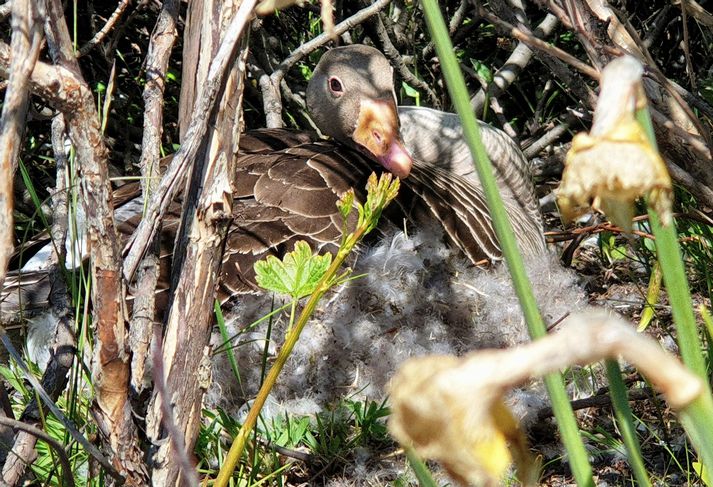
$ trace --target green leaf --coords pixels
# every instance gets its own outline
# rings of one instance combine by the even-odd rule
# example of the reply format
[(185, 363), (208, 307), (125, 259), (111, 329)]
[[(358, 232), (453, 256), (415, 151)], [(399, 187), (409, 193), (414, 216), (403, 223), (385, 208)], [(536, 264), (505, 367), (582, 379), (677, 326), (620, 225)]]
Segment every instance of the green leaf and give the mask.
[(178, 82), (180, 77), (179, 72), (172, 68), (169, 68), (166, 74), (166, 78), (168, 82), (176, 83)]
[(298, 299), (312, 293), (331, 264), (332, 255), (328, 253), (323, 255), (313, 255), (309, 244), (303, 241), (299, 241), (295, 245), (294, 251), (287, 253), (282, 261), (273, 256), (269, 256), (265, 259), (255, 263), (256, 281), (264, 289), (288, 295), (294, 299)]
[(692, 462), (693, 469), (696, 473), (701, 479), (706, 486), (712, 486), (713, 484), (708, 471), (701, 462)]
[(414, 98), (416, 106), (420, 106), (420, 92), (405, 82), (402, 82), (402, 89), (403, 89), (406, 96), (410, 98)]
[(303, 79), (307, 80), (311, 79), (311, 78), (313, 74), (311, 69), (307, 64), (301, 63), (298, 67), (303, 78)]
[(471, 64), (478, 77), (485, 82), (489, 84), (493, 81), (494, 77), (492, 70), (485, 64), (478, 60), (474, 59), (470, 59)]

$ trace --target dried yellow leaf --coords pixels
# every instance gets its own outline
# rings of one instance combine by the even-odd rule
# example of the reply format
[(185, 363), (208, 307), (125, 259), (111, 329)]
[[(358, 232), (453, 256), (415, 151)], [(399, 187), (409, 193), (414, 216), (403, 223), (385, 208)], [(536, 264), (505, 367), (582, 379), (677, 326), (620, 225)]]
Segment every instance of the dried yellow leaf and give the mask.
[(671, 179), (654, 143), (650, 142), (642, 126), (635, 117), (635, 112), (646, 110), (647, 100), (642, 81), (644, 69), (640, 62), (632, 56), (622, 56), (609, 63), (601, 73), (601, 88), (590, 134), (580, 134), (575, 137), (568, 155), (561, 185), (558, 191), (558, 202), (564, 220), (568, 221), (588, 211), (590, 206), (607, 214), (611, 221), (630, 232), (635, 202), (639, 197), (646, 196), (650, 205), (657, 211), (664, 225), (671, 223), (672, 190)]
[(650, 204), (657, 210), (664, 224), (671, 222), (672, 192), (671, 180), (664, 162), (655, 148), (651, 146), (641, 126), (631, 114), (620, 119), (612, 129), (601, 136), (595, 137), (582, 133), (575, 137), (567, 157), (561, 185), (558, 191), (558, 203), (564, 220), (569, 221), (588, 211), (589, 206), (602, 211), (617, 225), (630, 232), (634, 211), (634, 203), (639, 197), (648, 195)]
[(526, 443), (516, 421), (502, 399), (503, 390), (498, 387), (479, 387), (472, 373), (462, 374), (459, 367), (462, 361), (454, 357), (444, 356), (434, 356), (410, 360), (403, 366), (391, 386), (392, 414), (389, 424), (390, 431), (401, 444), (412, 446), (420, 455), (439, 461), (454, 479), (463, 484), (497, 483), (507, 471), (514, 458), (521, 478), (530, 478), (537, 470)]

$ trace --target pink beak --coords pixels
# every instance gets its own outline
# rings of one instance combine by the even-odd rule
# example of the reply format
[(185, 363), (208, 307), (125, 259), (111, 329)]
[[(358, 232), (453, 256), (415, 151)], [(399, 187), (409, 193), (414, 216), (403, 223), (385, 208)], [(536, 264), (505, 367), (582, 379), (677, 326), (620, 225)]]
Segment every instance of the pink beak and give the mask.
[(356, 128), (352, 137), (355, 142), (372, 154), (379, 163), (387, 170), (402, 179), (407, 177), (410, 173), (413, 161), (410, 155), (404, 146), (399, 133), (399, 122), (395, 104), (390, 100), (364, 100), (361, 104)]

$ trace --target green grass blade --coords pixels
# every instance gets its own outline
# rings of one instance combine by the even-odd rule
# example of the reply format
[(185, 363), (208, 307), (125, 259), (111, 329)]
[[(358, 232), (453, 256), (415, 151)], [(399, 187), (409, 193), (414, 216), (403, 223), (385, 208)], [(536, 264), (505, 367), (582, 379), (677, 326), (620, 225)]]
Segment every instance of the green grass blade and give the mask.
[[(493, 170), (479, 135), (478, 125), (470, 106), (467, 90), (438, 3), (434, 0), (422, 0), (427, 23), (433, 38), (449, 92), (462, 123), (465, 137), (474, 157), (476, 168), (486, 196), (496, 232), (512, 277), (516, 293), (520, 301), (530, 333), (534, 339), (546, 335), (546, 327), (537, 307), (517, 244), (493, 175)], [(591, 468), (565, 388), (561, 374), (545, 376), (545, 381), (555, 414), (577, 483), (586, 486), (594, 486)]]
[[(713, 466), (713, 427), (713, 402), (700, 340), (695, 319), (693, 304), (677, 235), (675, 222), (667, 226), (663, 226), (658, 215), (649, 205), (648, 212), (650, 217), (651, 227), (656, 239), (657, 256), (662, 270), (665, 285), (672, 308), (672, 312), (677, 334), (679, 348), (684, 362), (691, 370), (702, 378), (705, 389), (698, 399), (680, 412), (681, 422), (707, 468)], [(636, 111), (636, 118), (644, 129), (652, 146), (656, 147), (654, 131), (648, 107), (644, 106)]]
[[(220, 302), (216, 299), (214, 303), (214, 310), (218, 327), (221, 335), (221, 339), (223, 343), (228, 343), (232, 340), (228, 332), (220, 304)], [(239, 384), (242, 384), (240, 374), (233, 347), (226, 347), (224, 353), (227, 354), (230, 366), (235, 378)]]
[(412, 449), (406, 449), (406, 455), (410, 465), (421, 487), (437, 487), (438, 484), (434, 481), (429, 470), (425, 464)]
[(637, 482), (639, 486), (646, 487), (650, 487), (651, 483), (645, 468), (641, 452), (641, 448), (636, 433), (632, 412), (628, 403), (627, 391), (624, 383), (621, 377), (621, 370), (617, 362), (609, 359), (606, 363), (606, 368), (612, 402), (619, 429), (624, 443), (627, 449), (629, 463)]

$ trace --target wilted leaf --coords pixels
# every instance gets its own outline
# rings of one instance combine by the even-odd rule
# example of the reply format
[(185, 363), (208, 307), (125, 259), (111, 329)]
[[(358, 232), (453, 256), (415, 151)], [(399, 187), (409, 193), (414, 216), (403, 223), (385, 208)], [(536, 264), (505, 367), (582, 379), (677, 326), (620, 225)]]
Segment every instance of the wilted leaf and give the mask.
[(515, 420), (503, 400), (508, 391), (531, 380), (573, 365), (581, 365), (605, 359), (623, 358), (633, 365), (663, 393), (670, 406), (677, 411), (686, 412), (696, 400), (706, 393), (703, 381), (689, 370), (674, 356), (664, 351), (656, 341), (644, 334), (637, 333), (630, 324), (602, 312), (591, 312), (586, 314), (570, 316), (557, 332), (528, 344), (506, 350), (481, 350), (460, 358), (449, 356), (432, 356), (413, 358), (403, 364), (390, 385), (392, 415), (389, 421), (389, 430), (396, 439), (407, 448), (412, 448), (422, 457), (439, 461), (457, 481), (463, 484), (497, 483), (512, 461), (516, 466), (519, 479), (524, 485), (534, 485), (537, 480), (537, 465)]
[(646, 99), (641, 82), (643, 71), (641, 64), (631, 56), (624, 56), (611, 62), (602, 72), (601, 90), (590, 134), (579, 134), (573, 139), (571, 149), (567, 155), (566, 164), (558, 194), (558, 203), (564, 220), (568, 221), (589, 210), (590, 206), (604, 212), (613, 223), (630, 232), (634, 211), (634, 202), (644, 195), (658, 213), (663, 224), (671, 223), (672, 189), (671, 180), (665, 165), (657, 149), (649, 140), (643, 128), (635, 117), (635, 110), (643, 110), (646, 106)]
[(485, 389), (478, 387), (478, 378), (470, 376), (471, 381), (458, 371), (461, 360), (447, 356), (432, 356), (408, 361), (400, 370), (391, 385), (392, 416), (388, 426), (395, 438), (403, 444), (413, 446), (417, 452), (425, 457), (438, 460), (456, 480), (464, 484), (474, 484), (498, 481), (505, 473), (515, 459), (521, 480), (531, 479), (536, 472), (535, 464), (517, 422), (503, 402), (501, 388), (493, 387)]
[(316, 286), (331, 264), (332, 255), (328, 253), (321, 255), (313, 255), (310, 247), (305, 241), (300, 241), (295, 244), (294, 251), (287, 253), (282, 261), (273, 256), (269, 256), (265, 259), (255, 263), (256, 280), (258, 284), (265, 289), (290, 296), (295, 300), (310, 294), (315, 290)]

